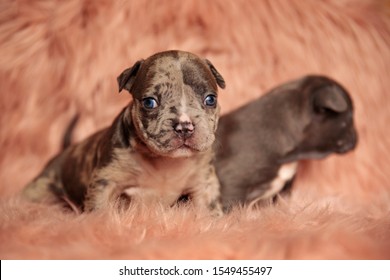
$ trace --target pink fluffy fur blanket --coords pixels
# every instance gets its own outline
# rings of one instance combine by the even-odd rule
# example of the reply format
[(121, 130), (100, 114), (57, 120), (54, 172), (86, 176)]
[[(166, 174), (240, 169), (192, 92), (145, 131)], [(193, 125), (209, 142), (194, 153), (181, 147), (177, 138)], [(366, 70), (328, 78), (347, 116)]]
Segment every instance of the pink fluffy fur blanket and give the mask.
[[(390, 119), (390, 2), (386, 0), (283, 1), (279, 0), (212, 1), (174, 0), (163, 3), (157, 0), (137, 1), (83, 0), (53, 1), (3, 0), (0, 6), (0, 112), (0, 259), (7, 259), (248, 259), (390, 259), (390, 139), (388, 130)], [(341, 82), (351, 93), (356, 109), (356, 123), (360, 138), (357, 150), (345, 156), (333, 156), (321, 161), (308, 161), (301, 164), (291, 197), (275, 205), (259, 209), (237, 208), (222, 219), (213, 219), (191, 207), (165, 209), (157, 205), (135, 205), (128, 211), (119, 213), (111, 209), (89, 214), (65, 213), (60, 207), (31, 204), (17, 197), (23, 186), (38, 173), (50, 157), (59, 151), (63, 130), (77, 111), (82, 115), (75, 133), (76, 140), (80, 140), (98, 129), (108, 125), (130, 99), (128, 94), (117, 95), (116, 77), (124, 69), (140, 58), (168, 49), (179, 49), (193, 52), (211, 60), (225, 78), (228, 88), (219, 95), (223, 114), (252, 100), (279, 83), (310, 73), (325, 74)]]

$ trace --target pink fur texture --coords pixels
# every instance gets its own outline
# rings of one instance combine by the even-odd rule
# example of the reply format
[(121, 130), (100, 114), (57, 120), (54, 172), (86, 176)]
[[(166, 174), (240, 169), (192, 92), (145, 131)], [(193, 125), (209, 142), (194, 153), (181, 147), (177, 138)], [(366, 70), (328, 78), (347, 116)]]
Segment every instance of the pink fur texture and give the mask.
[[(386, 0), (339, 0), (317, 1), (250, 0), (172, 1), (147, 0), (143, 1), (79, 0), (57, 1), (3, 0), (0, 5), (0, 70), (1, 108), (0, 123), (0, 259), (36, 258), (53, 259), (125, 259), (368, 259), (390, 259), (390, 138), (387, 131), (390, 119), (390, 99), (388, 93), (390, 86), (390, 2)], [(303, 162), (292, 195), (277, 205), (258, 209), (237, 209), (221, 219), (215, 219), (190, 207), (164, 209), (157, 205), (136, 205), (127, 212), (119, 213), (112, 209), (89, 214), (66, 213), (55, 206), (31, 204), (17, 197), (20, 191), (41, 169), (50, 157), (59, 151), (64, 129), (77, 111), (82, 114), (75, 133), (76, 140), (80, 140), (98, 129), (108, 125), (130, 100), (130, 95), (117, 93), (116, 76), (137, 60), (166, 49), (179, 49), (193, 52), (211, 60), (226, 80), (227, 90), (221, 91), (220, 102), (224, 113), (252, 100), (279, 83), (310, 73), (329, 75), (345, 85), (354, 99), (356, 124), (359, 134), (359, 143), (356, 151), (344, 156), (332, 156), (325, 160)]]

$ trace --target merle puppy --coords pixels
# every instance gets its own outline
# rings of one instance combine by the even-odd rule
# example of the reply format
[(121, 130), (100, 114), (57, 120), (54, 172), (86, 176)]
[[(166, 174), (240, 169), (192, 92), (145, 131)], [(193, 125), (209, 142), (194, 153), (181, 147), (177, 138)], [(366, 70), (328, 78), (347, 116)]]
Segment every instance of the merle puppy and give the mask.
[(213, 154), (212, 149), (219, 116), (219, 106), (217, 101), (218, 87), (225, 88), (225, 83), (222, 77), (210, 62), (191, 53), (180, 51), (166, 51), (154, 55), (144, 60), (137, 61), (133, 66), (125, 70), (118, 78), (119, 91), (125, 89), (132, 94), (133, 100), (117, 117), (110, 127), (99, 131), (83, 141), (69, 147), (50, 161), (44, 169), (24, 190), (23, 195), (32, 201), (55, 201), (64, 199), (87, 211), (103, 208), (120, 198), (139, 199), (146, 203), (156, 201), (168, 206), (172, 205), (183, 195), (188, 195), (196, 205), (208, 208), (217, 213), (221, 213), (219, 183), (212, 162)]

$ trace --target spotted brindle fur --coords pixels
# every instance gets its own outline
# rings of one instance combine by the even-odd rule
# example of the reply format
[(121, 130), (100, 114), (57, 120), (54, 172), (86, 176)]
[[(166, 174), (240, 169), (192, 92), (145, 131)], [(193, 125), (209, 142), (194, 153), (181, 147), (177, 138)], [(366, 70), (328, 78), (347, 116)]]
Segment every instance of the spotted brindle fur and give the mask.
[[(63, 197), (87, 211), (102, 208), (121, 197), (127, 197), (144, 201), (158, 201), (165, 205), (172, 205), (183, 195), (189, 196), (196, 205), (210, 207), (220, 214), (219, 185), (212, 162), (213, 155), (212, 150), (219, 114), (219, 105), (209, 106), (204, 102), (206, 95), (217, 95), (217, 86), (226, 87), (223, 78), (209, 61), (201, 59), (193, 54), (180, 51), (168, 51), (153, 55), (147, 59), (136, 62), (133, 67), (126, 69), (118, 78), (119, 90), (126, 89), (132, 94), (133, 100), (117, 117), (111, 126), (94, 134), (80, 143), (69, 147), (50, 161), (39, 176), (25, 188), (24, 195), (33, 201), (57, 201)], [(191, 125), (193, 133), (188, 137), (180, 136), (175, 129), (178, 125)], [(158, 103), (158, 107), (150, 110), (142, 104), (146, 97), (153, 97)]]

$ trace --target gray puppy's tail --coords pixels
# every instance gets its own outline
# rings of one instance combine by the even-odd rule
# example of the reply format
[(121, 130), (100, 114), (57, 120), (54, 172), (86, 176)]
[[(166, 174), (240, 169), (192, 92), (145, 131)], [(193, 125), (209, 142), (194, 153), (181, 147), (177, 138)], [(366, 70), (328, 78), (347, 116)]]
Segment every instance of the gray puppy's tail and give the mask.
[(76, 114), (71, 120), (67, 127), (63, 136), (62, 143), (62, 150), (64, 150), (72, 144), (72, 135), (75, 128), (79, 119), (79, 115), (77, 112)]

